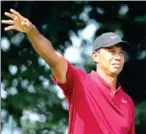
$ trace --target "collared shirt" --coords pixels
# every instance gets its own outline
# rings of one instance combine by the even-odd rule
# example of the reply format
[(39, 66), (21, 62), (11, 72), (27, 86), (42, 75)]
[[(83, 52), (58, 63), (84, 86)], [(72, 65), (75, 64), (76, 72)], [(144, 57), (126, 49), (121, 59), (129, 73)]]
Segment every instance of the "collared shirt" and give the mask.
[(111, 92), (111, 89), (109, 85), (99, 76), (97, 72), (93, 71), (89, 74), (82, 70), (72, 65), (68, 62), (68, 67), (66, 76), (67, 80), (65, 84), (58, 83), (54, 78), (55, 83), (59, 85), (63, 91), (69, 105), (69, 134), (135, 134), (134, 125), (135, 108), (132, 99), (123, 90), (121, 86), (119, 86), (117, 90), (114, 94), (114, 96)]

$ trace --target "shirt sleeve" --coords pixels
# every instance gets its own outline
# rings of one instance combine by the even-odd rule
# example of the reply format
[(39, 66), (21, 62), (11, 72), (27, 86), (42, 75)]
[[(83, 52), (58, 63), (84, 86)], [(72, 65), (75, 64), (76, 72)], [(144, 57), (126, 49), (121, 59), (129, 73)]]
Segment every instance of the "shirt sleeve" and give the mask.
[(86, 80), (87, 73), (83, 70), (71, 64), (67, 61), (67, 67), (68, 65), (67, 69), (66, 78), (66, 83), (63, 84), (58, 82), (55, 78), (54, 74), (53, 77), (53, 79), (54, 83), (58, 85), (63, 91), (64, 94), (67, 99), (68, 101), (71, 96), (73, 91), (76, 92), (75, 90), (79, 90), (79, 86), (82, 82), (82, 80), (83, 82), (85, 78)]
[(131, 126), (129, 130), (128, 134), (135, 134), (135, 108), (133, 100), (130, 98), (131, 102), (131, 115), (132, 121), (131, 122)]
[(128, 134), (135, 134), (135, 127), (134, 123), (133, 123), (130, 129)]

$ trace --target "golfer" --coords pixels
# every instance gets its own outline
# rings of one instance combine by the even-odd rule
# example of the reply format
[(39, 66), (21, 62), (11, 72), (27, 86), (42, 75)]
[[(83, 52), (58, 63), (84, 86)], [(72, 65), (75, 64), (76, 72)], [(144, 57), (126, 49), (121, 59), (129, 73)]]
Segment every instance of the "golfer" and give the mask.
[(2, 24), (8, 24), (9, 26), (5, 27), (5, 31), (11, 30), (15, 30), (26, 33), (33, 47), (40, 56), (47, 62), (50, 67), (52, 71), (54, 82), (60, 86), (63, 91), (69, 105), (69, 134), (135, 134), (134, 123), (135, 109), (134, 104), (131, 98), (126, 94), (118, 81), (118, 76), (122, 69), (124, 64), (124, 51), (127, 44), (126, 42), (122, 41), (120, 37), (116, 34), (111, 32), (105, 33), (96, 38), (93, 45), (92, 57), (96, 65), (96, 71), (91, 71), (91, 73), (86, 73), (85, 71), (78, 68), (72, 65), (59, 53), (55, 51), (50, 41), (43, 36), (37, 29), (28, 19), (24, 17), (18, 12), (13, 9), (10, 9), (10, 12), (5, 12), (5, 14), (10, 20), (2, 20)]

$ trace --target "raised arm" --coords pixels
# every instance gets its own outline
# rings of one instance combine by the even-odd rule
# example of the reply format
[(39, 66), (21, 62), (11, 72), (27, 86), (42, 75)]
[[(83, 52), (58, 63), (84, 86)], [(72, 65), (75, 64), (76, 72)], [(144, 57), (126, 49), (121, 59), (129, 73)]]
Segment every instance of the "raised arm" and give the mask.
[(8, 24), (10, 26), (5, 27), (4, 31), (13, 30), (17, 30), (17, 31), (26, 33), (33, 47), (38, 54), (47, 62), (51, 69), (57, 81), (61, 83), (65, 83), (66, 81), (67, 63), (65, 59), (60, 53), (56, 52), (52, 46), (51, 42), (44, 37), (37, 29), (28, 19), (24, 17), (18, 12), (13, 9), (10, 9), (10, 12), (5, 12), (5, 15), (11, 19), (7, 20), (2, 20), (3, 25), (4, 24)]

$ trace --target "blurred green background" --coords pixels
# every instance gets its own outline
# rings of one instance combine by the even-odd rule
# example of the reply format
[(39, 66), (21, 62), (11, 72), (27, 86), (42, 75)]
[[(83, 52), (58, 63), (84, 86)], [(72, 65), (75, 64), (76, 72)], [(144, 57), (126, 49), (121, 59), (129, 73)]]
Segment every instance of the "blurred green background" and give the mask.
[[(132, 44), (132, 49), (126, 53), (126, 62), (124, 68), (119, 77), (119, 79), (125, 90), (133, 99), (136, 107), (136, 116), (135, 118), (136, 134), (146, 134), (146, 2), (143, 1), (139, 2), (126, 1), (122, 2), (110, 2), (100, 1), (96, 2), (82, 1), (63, 1), (46, 2), (32, 1), (29, 2), (25, 1), (1, 1), (1, 19), (6, 19), (3, 13), (11, 8), (15, 9), (33, 22), (43, 35), (50, 39), (55, 49), (60, 52), (73, 64), (89, 72), (96, 68), (90, 56), (91, 52), (91, 45), (93, 40), (100, 34), (104, 32), (111, 31), (118, 33), (122, 38)], [(1, 25), (1, 102), (1, 118), (2, 134), (65, 134), (66, 132), (68, 121), (68, 107), (60, 88), (53, 84), (49, 67), (44, 61), (33, 49), (25, 34), (14, 31), (4, 32), (4, 25)]]

